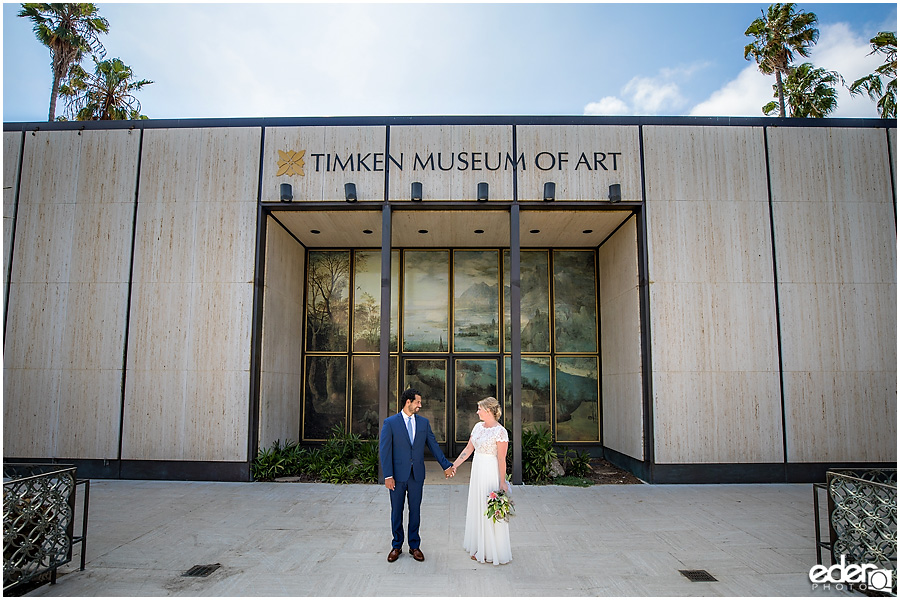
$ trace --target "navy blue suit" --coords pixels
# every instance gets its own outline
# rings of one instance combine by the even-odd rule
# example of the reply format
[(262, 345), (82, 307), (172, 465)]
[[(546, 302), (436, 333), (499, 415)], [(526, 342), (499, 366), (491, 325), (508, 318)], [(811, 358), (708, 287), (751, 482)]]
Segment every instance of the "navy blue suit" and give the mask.
[(391, 520), (393, 536), (392, 548), (401, 548), (404, 540), (403, 523), (403, 513), (405, 501), (408, 495), (409, 505), (408, 544), (410, 549), (418, 548), (421, 540), (419, 535), (420, 511), (425, 474), (424, 451), (426, 444), (444, 470), (452, 466), (442, 453), (427, 419), (415, 414), (415, 438), (412, 444), (409, 440), (409, 435), (401, 412), (385, 419), (380, 435), (379, 450), (382, 471), (385, 478), (394, 477), (395, 487), (390, 491), (391, 507)]

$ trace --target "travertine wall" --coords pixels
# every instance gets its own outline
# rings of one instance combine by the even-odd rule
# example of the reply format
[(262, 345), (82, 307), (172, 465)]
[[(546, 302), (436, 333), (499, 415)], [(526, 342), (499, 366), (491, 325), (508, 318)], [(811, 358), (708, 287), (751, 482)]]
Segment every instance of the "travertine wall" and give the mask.
[[(479, 182), (487, 182), (489, 187), (489, 200), (512, 200), (514, 170), (504, 168), (507, 152), (512, 153), (512, 127), (504, 125), (480, 126), (434, 126), (391, 126), (390, 153), (394, 158), (404, 157), (403, 170), (390, 165), (389, 199), (394, 200), (410, 200), (411, 182), (423, 182), (423, 201), (436, 200), (476, 200)], [(417, 153), (424, 162), (432, 154), (435, 167), (432, 171), (418, 167), (415, 158)], [(460, 170), (461, 162), (455, 159), (451, 169), (451, 154), (466, 153), (468, 168)], [(485, 152), (489, 154), (487, 165), (482, 159)], [(500, 162), (499, 153), (503, 153), (503, 166)], [(446, 166), (448, 170), (441, 170), (440, 164)]]
[[(478, 181), (489, 181), (491, 200), (539, 201), (544, 180), (556, 181), (558, 200), (605, 200), (609, 183), (621, 183), (623, 200), (640, 200), (641, 148), (648, 240), (654, 460), (660, 464), (896, 461), (897, 319), (895, 202), (890, 169), (896, 153), (896, 129), (690, 126), (517, 126), (516, 149), (532, 162), (540, 152), (569, 152), (566, 169), (542, 171), (529, 162), (515, 186), (511, 169), (415, 169), (414, 154), (512, 151), (512, 126), (391, 126), (390, 155), (405, 154), (404, 169), (390, 168), (389, 199), (408, 202), (411, 181), (422, 181), (425, 200), (474, 200)], [(6, 457), (117, 458), (141, 460), (248, 461), (250, 359), (260, 160), (263, 201), (277, 200), (278, 183), (292, 182), (296, 200), (343, 200), (343, 182), (355, 181), (361, 202), (384, 200), (387, 164), (378, 169), (370, 153), (385, 152), (389, 134), (384, 126), (268, 127), (261, 156), (261, 127), (4, 132), (4, 266), (11, 264), (4, 358), (4, 453)], [(603, 439), (607, 448), (644, 460), (636, 226), (633, 218), (600, 248), (601, 347), (603, 364)], [(279, 226), (268, 222), (260, 385), (259, 444), (298, 437), (304, 249)], [(576, 211), (524, 211), (521, 226), (559, 236), (542, 245), (563, 246)], [(587, 165), (576, 167), (581, 152), (621, 152), (617, 169), (588, 177)], [(278, 174), (279, 150), (305, 151), (306, 176)], [(313, 172), (318, 151), (354, 156), (356, 168)], [(396, 222), (440, 217), (439, 213), (397, 211)], [(506, 223), (506, 210), (488, 215), (473, 202), (472, 214)], [(592, 223), (618, 217), (618, 211), (597, 211)], [(18, 188), (15, 246), (10, 242)], [(21, 181), (16, 181), (23, 138)]]
[(768, 463), (783, 461), (780, 393), (773, 268), (763, 129), (748, 127), (644, 127), (644, 136), (650, 291), (653, 410), (656, 463)]
[(41, 132), (26, 134), (4, 358), (4, 452), (5, 456), (40, 457), (117, 458), (122, 389), (122, 370), (134, 204), (140, 132), (123, 131)]
[[(280, 201), (280, 183), (292, 184), (294, 201), (345, 201), (344, 183), (355, 182), (359, 201), (384, 201), (386, 126), (361, 127), (347, 126), (320, 127), (267, 127), (263, 165), (262, 201)], [(292, 164), (285, 163), (285, 155), (293, 158)], [(381, 153), (380, 162), (374, 156)]]
[(644, 460), (641, 345), (640, 332), (640, 307), (637, 250), (637, 237), (636, 218), (632, 217), (599, 248), (599, 297), (600, 307), (603, 429), (602, 438), (604, 446), (639, 460)]
[(782, 336), (788, 458), (789, 462), (858, 461), (896, 461), (897, 332), (896, 233), (889, 166), (888, 143), (883, 129), (771, 128), (768, 133), (770, 158)]
[(260, 136), (259, 128), (201, 128), (144, 131), (135, 249), (133, 294), (129, 337), (122, 459), (218, 461), (247, 461), (248, 450), (250, 342), (252, 318)]
[(259, 414), (259, 448), (268, 448), (275, 440), (299, 442), (301, 399), (300, 382), (302, 378), (302, 342), (305, 249), (280, 225), (270, 218), (267, 223), (266, 246), (266, 261), (264, 286)]
[(556, 199), (562, 201), (580, 200), (595, 201), (608, 199), (610, 184), (621, 185), (621, 200), (638, 202), (641, 198), (639, 128), (635, 126), (554, 126), (517, 126), (517, 146), (519, 153), (525, 156), (526, 168), (519, 173), (518, 196), (521, 201), (542, 201), (544, 183), (550, 181), (556, 183)]
[(4, 259), (3, 263), (4, 299), (7, 290), (11, 252), (12, 234), (14, 225), (16, 196), (18, 188), (18, 169), (23, 132), (4, 132), (3, 137), (3, 255)]

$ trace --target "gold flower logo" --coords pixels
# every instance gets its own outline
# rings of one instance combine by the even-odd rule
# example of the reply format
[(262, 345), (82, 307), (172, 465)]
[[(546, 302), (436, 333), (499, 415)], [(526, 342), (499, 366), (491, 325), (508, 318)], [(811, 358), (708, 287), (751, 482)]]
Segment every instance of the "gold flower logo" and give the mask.
[(286, 175), (290, 176), (297, 175), (301, 177), (305, 175), (303, 170), (305, 150), (297, 152), (293, 151), (287, 151), (277, 150), (280, 158), (277, 162), (278, 168), (277, 176)]

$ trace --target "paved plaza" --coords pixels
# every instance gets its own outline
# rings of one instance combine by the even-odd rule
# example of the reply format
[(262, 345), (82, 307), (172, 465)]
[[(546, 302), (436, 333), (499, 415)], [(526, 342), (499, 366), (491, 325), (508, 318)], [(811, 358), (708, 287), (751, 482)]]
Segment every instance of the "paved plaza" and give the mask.
[[(395, 564), (385, 561), (390, 548), (390, 503), (384, 486), (292, 483), (229, 483), (92, 480), (86, 571), (78, 571), (79, 554), (61, 570), (57, 585), (45, 585), (30, 592), (29, 596), (340, 596), (429, 597), (608, 596), (781, 596), (844, 595), (848, 592), (813, 590), (807, 574), (816, 561), (811, 484), (691, 485), (602, 485), (585, 488), (554, 486), (516, 486), (513, 493), (518, 513), (510, 524), (514, 561), (502, 566), (474, 563), (462, 548), (467, 488), (465, 472), (446, 483), (436, 463), (428, 463), (429, 480), (423, 500), (422, 548), (427, 560), (417, 563), (406, 551)], [(183, 577), (190, 567), (217, 563), (222, 566), (207, 577)], [(690, 582), (679, 570), (707, 570), (717, 582)]]

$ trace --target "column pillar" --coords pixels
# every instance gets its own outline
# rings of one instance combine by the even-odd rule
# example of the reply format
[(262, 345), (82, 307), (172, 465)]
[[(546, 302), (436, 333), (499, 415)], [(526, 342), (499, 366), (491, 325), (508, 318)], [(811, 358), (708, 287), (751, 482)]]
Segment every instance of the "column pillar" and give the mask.
[[(381, 259), (381, 290), (380, 325), (378, 406), (379, 428), (388, 416), (388, 411), (390, 379), (390, 329), (391, 307), (391, 236), (392, 219), (391, 208), (390, 204), (384, 204), (382, 211), (382, 227), (381, 234), (382, 238)], [(384, 477), (379, 463), (379, 482)]]
[(522, 419), (521, 396), (521, 317), (520, 258), (520, 209), (517, 203), (510, 208), (510, 308), (511, 330), (511, 376), (513, 451), (513, 466), (512, 479), (514, 484), (518, 485), (522, 483)]

